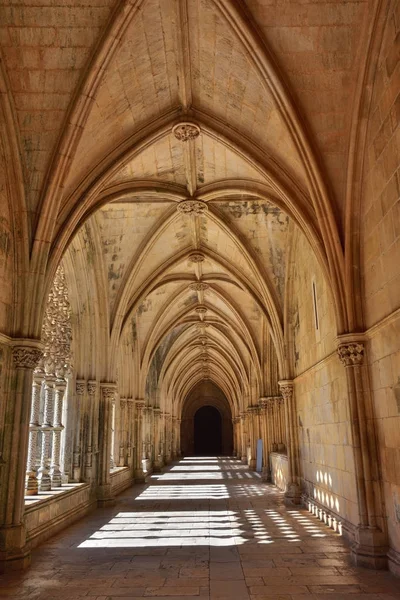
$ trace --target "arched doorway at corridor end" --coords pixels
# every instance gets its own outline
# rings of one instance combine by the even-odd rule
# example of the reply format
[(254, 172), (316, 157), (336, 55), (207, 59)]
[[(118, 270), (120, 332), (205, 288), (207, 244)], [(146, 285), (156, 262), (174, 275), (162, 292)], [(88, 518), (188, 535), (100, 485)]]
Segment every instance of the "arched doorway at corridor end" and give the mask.
[(222, 455), (222, 418), (217, 408), (209, 405), (205, 405), (197, 410), (194, 416), (194, 451), (195, 455), (204, 455), (202, 456), (218, 455)]
[(184, 456), (197, 455), (220, 455), (231, 456), (233, 452), (233, 437), (232, 414), (229, 402), (219, 387), (210, 381), (203, 381), (192, 390), (183, 403), (181, 419), (181, 451)]

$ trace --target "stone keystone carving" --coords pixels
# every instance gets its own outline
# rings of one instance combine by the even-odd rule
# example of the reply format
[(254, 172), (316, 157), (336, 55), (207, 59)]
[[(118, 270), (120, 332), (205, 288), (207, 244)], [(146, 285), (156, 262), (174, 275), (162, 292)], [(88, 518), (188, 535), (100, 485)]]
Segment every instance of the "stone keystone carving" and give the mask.
[(189, 286), (191, 290), (196, 291), (203, 291), (209, 288), (210, 287), (209, 284), (201, 282), (195, 282), (197, 283), (193, 283)]
[(196, 324), (196, 328), (200, 330), (202, 330), (209, 327), (211, 325), (208, 323), (204, 322), (200, 322)]
[(207, 307), (201, 305), (195, 308), (195, 312), (199, 314), (204, 314), (208, 311)]
[(199, 252), (194, 252), (189, 255), (189, 261), (195, 263), (200, 263), (204, 261), (205, 259), (205, 257), (203, 253)]
[(43, 353), (40, 349), (36, 348), (21, 346), (15, 346), (12, 351), (12, 355), (14, 364), (16, 368), (32, 369), (36, 368), (43, 355)]
[(208, 211), (208, 207), (206, 203), (202, 201), (198, 200), (183, 200), (177, 204), (177, 208), (178, 212), (185, 214), (190, 214), (199, 215), (203, 214)]
[(362, 365), (364, 358), (364, 344), (359, 342), (351, 342), (349, 343), (343, 343), (338, 346), (338, 354), (341, 361), (345, 366), (351, 366)]
[(200, 130), (199, 126), (193, 123), (188, 122), (184, 122), (178, 124), (174, 126), (172, 130), (174, 135), (177, 140), (184, 142), (191, 140), (195, 140), (200, 134)]

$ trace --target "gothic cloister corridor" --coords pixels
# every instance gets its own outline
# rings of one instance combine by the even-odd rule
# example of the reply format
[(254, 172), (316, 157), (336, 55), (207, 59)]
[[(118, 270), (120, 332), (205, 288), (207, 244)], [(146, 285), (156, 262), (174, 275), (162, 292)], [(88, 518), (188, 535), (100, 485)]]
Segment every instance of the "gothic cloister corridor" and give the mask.
[(234, 457), (186, 457), (174, 463), (161, 474), (150, 476), (147, 484), (132, 487), (121, 494), (114, 507), (98, 509), (34, 551), (30, 570), (26, 573), (12, 574), (0, 577), (0, 598), (11, 597), (36, 600), (71, 600), (86, 598), (93, 600), (126, 600), (138, 597), (152, 597), (164, 600), (201, 598), (205, 600), (343, 600), (348, 597), (354, 600), (400, 600), (399, 580), (387, 572), (352, 567), (348, 547), (339, 535), (303, 508), (287, 508), (283, 502), (283, 494), (273, 486), (263, 483), (260, 477)]
[[(277, 598), (350, 594), (374, 600), (393, 591), (400, 575), (400, 0), (0, 0), (0, 572), (7, 580), (3, 595), (72, 594), (113, 598), (125, 590), (144, 595), (244, 595)], [(136, 578), (144, 585), (125, 586)]]

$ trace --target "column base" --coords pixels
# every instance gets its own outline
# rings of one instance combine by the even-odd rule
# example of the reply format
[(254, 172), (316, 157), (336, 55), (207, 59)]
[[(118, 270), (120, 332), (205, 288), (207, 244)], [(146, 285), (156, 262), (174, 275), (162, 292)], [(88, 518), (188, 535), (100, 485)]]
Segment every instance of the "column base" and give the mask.
[(301, 492), (299, 485), (295, 483), (288, 484), (288, 485), (284, 495), (284, 504), (288, 506), (298, 505), (302, 503), (302, 499)]
[(164, 465), (163, 460), (161, 455), (159, 455), (156, 460), (153, 467), (153, 472), (155, 473), (159, 473), (161, 472)]
[(58, 469), (58, 471), (56, 471), (51, 474), (51, 486), (52, 488), (57, 487), (61, 487), (62, 483), (61, 477), (61, 473)]
[(51, 489), (51, 479), (49, 474), (45, 474), (43, 475), (38, 477), (38, 485), (39, 491), (50, 491)]
[(106, 484), (98, 486), (97, 491), (97, 495), (98, 507), (107, 507), (115, 505), (115, 498), (112, 492), (111, 484)]
[(362, 527), (357, 527), (355, 534), (355, 540), (351, 548), (352, 559), (356, 566), (378, 570), (387, 569), (388, 565), (388, 555), (387, 538), (384, 532), (376, 528)]
[(26, 544), (26, 533), (23, 525), (20, 525), (12, 527), (6, 527), (0, 528), (0, 574), (12, 571), (23, 570), (30, 566), (31, 561), (31, 557), (29, 549)]
[(250, 470), (255, 471), (256, 469), (256, 459), (254, 458), (250, 458), (249, 461), (248, 465)]
[(388, 556), (388, 565), (389, 569), (392, 573), (398, 577), (400, 577), (400, 553), (394, 550), (395, 549), (390, 549), (387, 556)]
[(150, 474), (152, 471), (152, 463), (151, 459), (147, 458), (146, 459), (142, 459), (142, 469), (146, 476)]
[(37, 495), (38, 493), (38, 481), (35, 473), (28, 473), (26, 477), (25, 486), (25, 495), (28, 496)]
[(261, 477), (263, 482), (270, 483), (271, 483), (272, 479), (271, 474), (271, 469), (270, 471), (269, 467), (264, 467), (262, 471), (262, 475)]
[(247, 457), (245, 454), (243, 457), (242, 455), (240, 459), (243, 464), (247, 464)]
[(146, 477), (142, 469), (136, 469), (134, 473), (134, 479), (135, 483), (144, 483), (145, 481), (145, 477)]

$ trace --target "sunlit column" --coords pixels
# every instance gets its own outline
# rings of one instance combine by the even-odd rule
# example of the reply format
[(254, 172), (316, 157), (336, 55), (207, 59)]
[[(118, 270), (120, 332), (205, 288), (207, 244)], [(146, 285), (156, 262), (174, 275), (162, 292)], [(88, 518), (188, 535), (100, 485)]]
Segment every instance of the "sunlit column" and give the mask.
[(44, 372), (38, 370), (33, 373), (32, 395), (30, 421), (29, 426), (29, 434), (27, 468), (25, 488), (25, 495), (36, 495), (38, 492), (38, 482), (36, 473), (36, 469), (38, 445), (38, 434), (40, 427), (39, 419), (40, 411), (40, 405), (42, 385), (44, 380)]
[(111, 434), (110, 457), (110, 470), (114, 469), (115, 465), (114, 457), (115, 447), (115, 428), (116, 414), (116, 410), (115, 395), (114, 395), (111, 401)]
[(86, 388), (86, 382), (83, 380), (77, 380), (76, 383), (75, 406), (75, 425), (74, 440), (73, 463), (73, 480), (78, 483), (81, 479), (81, 456), (82, 418), (83, 398)]
[(155, 459), (154, 469), (157, 473), (161, 470), (162, 466), (162, 459), (160, 438), (161, 432), (160, 433), (161, 412), (160, 408), (156, 407), (153, 412), (154, 416), (154, 437)]
[(21, 568), (28, 566), (29, 562), (29, 549), (26, 545), (26, 532), (23, 518), (24, 510), (24, 496), (29, 434), (29, 426), (32, 396), (32, 375), (42, 355), (40, 344), (37, 340), (21, 339), (12, 341), (12, 348), (3, 346), (3, 359), (7, 360), (8, 366), (7, 378), (3, 378), (0, 402), (6, 418), (7, 427), (3, 431), (0, 477), (2, 504), (0, 514), (0, 569), (3, 570)]
[(119, 432), (119, 460), (118, 465), (121, 467), (125, 466), (126, 458), (125, 459), (126, 453), (126, 411), (127, 403), (125, 399), (120, 399), (120, 416), (119, 421), (120, 425)]
[(99, 422), (100, 436), (100, 441), (98, 467), (98, 497), (101, 505), (109, 504), (114, 500), (111, 487), (110, 465), (111, 447), (112, 411), (112, 406), (115, 401), (117, 391), (115, 383), (108, 382), (100, 384), (100, 418)]
[(144, 475), (142, 463), (143, 457), (143, 412), (145, 407), (145, 403), (140, 400), (135, 401), (136, 415), (136, 460), (135, 479), (139, 482), (144, 481)]
[(60, 468), (61, 460), (61, 437), (64, 427), (61, 422), (62, 416), (63, 401), (67, 383), (64, 378), (57, 378), (55, 382), (54, 390), (54, 414), (53, 429), (52, 452), (50, 473), (51, 475), (51, 483), (52, 487), (61, 487), (62, 481), (62, 476)]
[(128, 398), (127, 401), (127, 454), (128, 464), (132, 469), (133, 463), (133, 451), (135, 442), (134, 435), (135, 420), (134, 415), (134, 402), (132, 398)]
[(293, 381), (286, 380), (279, 382), (279, 386), (284, 402), (286, 427), (288, 443), (288, 473), (289, 473), (287, 489), (284, 496), (292, 503), (299, 503), (301, 496), (299, 476), (298, 449), (296, 421), (294, 398), (294, 390)]
[(263, 479), (266, 481), (270, 481), (270, 475), (269, 452), (270, 442), (268, 433), (268, 424), (267, 411), (268, 401), (265, 397), (260, 400), (260, 409), (261, 431), (261, 436), (263, 440)]
[(49, 467), (50, 465), (50, 442), (52, 431), (54, 404), (54, 389), (55, 377), (52, 375), (45, 375), (44, 390), (44, 404), (43, 421), (40, 429), (41, 431), (41, 455), (40, 466), (38, 473), (39, 491), (49, 491), (51, 488), (51, 480)]
[(165, 417), (165, 428), (166, 450), (166, 462), (167, 464), (171, 462), (172, 454), (172, 449), (171, 445), (172, 439), (172, 433), (171, 429), (172, 425), (172, 418), (170, 414), (166, 412)]
[(387, 537), (382, 510), (381, 488), (375, 484), (379, 480), (378, 453), (374, 431), (374, 417), (371, 407), (369, 380), (368, 373), (366, 369), (366, 349), (364, 337), (354, 333), (338, 337), (338, 355), (345, 368), (346, 376), (351, 433), (355, 470), (355, 485), (357, 492), (359, 523), (355, 533), (355, 542), (352, 547), (352, 551), (357, 564), (375, 568), (382, 568), (386, 566), (385, 557)]
[(245, 426), (245, 420), (246, 416), (244, 412), (240, 413), (240, 419), (241, 441), (241, 462), (245, 464), (247, 463), (247, 438)]
[(91, 481), (93, 474), (93, 456), (96, 448), (94, 424), (96, 417), (96, 400), (97, 382), (92, 380), (88, 382), (87, 388), (88, 394), (88, 413), (89, 415), (88, 422), (87, 443), (85, 455), (85, 481)]

